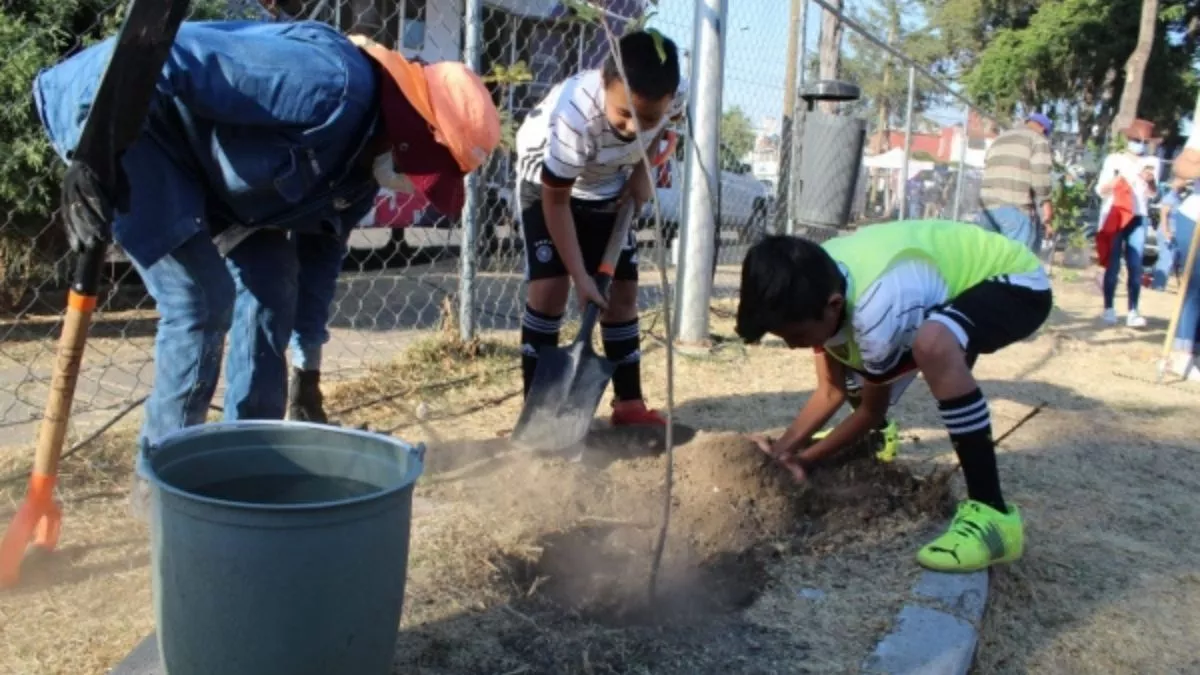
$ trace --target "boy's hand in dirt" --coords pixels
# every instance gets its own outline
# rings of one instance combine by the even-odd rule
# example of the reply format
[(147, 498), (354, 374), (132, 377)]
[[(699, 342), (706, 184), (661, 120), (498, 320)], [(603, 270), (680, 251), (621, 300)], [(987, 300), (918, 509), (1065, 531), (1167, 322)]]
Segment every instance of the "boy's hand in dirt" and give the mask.
[(749, 436), (759, 449), (783, 465), (792, 475), (796, 482), (804, 482), (807, 477), (806, 471), (794, 455), (781, 448), (769, 437), (759, 434), (754, 434)]

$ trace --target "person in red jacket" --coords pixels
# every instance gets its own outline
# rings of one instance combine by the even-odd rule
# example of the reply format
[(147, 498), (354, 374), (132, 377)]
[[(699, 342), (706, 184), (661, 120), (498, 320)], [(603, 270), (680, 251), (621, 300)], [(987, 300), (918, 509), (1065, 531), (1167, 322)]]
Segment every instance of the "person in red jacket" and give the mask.
[(1104, 200), (1100, 225), (1097, 236), (1097, 249), (1100, 264), (1105, 267), (1102, 286), (1104, 301), (1103, 321), (1110, 325), (1116, 324), (1117, 316), (1114, 306), (1115, 295), (1122, 258), (1127, 269), (1128, 309), (1125, 325), (1135, 328), (1145, 327), (1146, 322), (1138, 310), (1142, 276), (1142, 261), (1149, 222), (1149, 203), (1153, 195), (1143, 172), (1147, 166), (1156, 166), (1156, 159), (1147, 156), (1147, 132), (1143, 125), (1134, 125), (1122, 132), (1130, 139), (1125, 150), (1106, 157), (1097, 182), (1096, 192)]

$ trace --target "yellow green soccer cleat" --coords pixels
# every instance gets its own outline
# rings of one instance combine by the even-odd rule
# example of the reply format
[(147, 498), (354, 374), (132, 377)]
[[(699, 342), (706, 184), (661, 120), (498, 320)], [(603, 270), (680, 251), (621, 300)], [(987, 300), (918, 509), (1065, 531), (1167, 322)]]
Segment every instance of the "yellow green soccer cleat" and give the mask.
[[(875, 454), (876, 459), (886, 463), (894, 461), (898, 454), (900, 440), (898, 427), (894, 420), (889, 419), (886, 426), (882, 429), (871, 432), (870, 439), (873, 443), (879, 434), (879, 447)], [(825, 429), (812, 434), (813, 442), (823, 439), (831, 433), (832, 429)]]
[(895, 421), (889, 419), (885, 428), (881, 431), (882, 441), (880, 447), (874, 456), (880, 461), (886, 463), (894, 461), (898, 454), (900, 440), (898, 427)]
[(983, 503), (967, 499), (959, 505), (955, 516), (947, 531), (919, 551), (917, 557), (918, 564), (928, 569), (945, 572), (971, 572), (984, 569), (994, 564), (1013, 562), (1022, 556), (1024, 545), (1023, 525), (1018, 509), (1010, 504), (1006, 515)]

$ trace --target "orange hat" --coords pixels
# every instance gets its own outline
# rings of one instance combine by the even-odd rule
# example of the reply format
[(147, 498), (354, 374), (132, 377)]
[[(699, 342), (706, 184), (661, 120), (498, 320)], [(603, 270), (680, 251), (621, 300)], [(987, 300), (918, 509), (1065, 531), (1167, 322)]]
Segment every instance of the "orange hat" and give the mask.
[[(444, 194), (451, 191), (451, 186), (445, 184), (445, 180), (461, 179), (462, 175), (478, 169), (500, 142), (500, 121), (498, 111), (483, 81), (462, 63), (452, 62), (425, 64), (410, 61), (398, 52), (388, 49), (361, 35), (352, 35), (348, 37), (382, 68), (411, 107), (428, 126), (434, 141), (448, 151), (460, 174), (456, 177), (442, 176), (423, 181), (413, 180), (420, 187), (424, 184)], [(435, 206), (446, 215), (456, 216), (462, 201), (448, 195), (440, 201), (429, 195)], [(384, 119), (395, 146), (399, 146), (401, 129), (391, 128), (398, 122), (389, 122), (387, 118), (402, 119), (402, 114), (389, 115), (386, 95)], [(407, 174), (404, 158), (397, 156), (397, 170)], [(419, 130), (409, 129), (409, 136)]]

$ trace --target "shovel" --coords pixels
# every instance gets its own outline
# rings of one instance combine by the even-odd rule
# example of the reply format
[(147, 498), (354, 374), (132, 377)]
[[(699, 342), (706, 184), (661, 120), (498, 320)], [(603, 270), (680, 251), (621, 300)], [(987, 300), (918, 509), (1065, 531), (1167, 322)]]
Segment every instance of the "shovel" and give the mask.
[[(539, 351), (537, 368), (522, 410), (512, 434), (512, 441), (519, 446), (538, 451), (560, 451), (576, 445), (585, 438), (600, 402), (616, 367), (615, 363), (597, 354), (592, 346), (592, 334), (600, 312), (599, 306), (589, 302), (583, 314), (579, 331), (573, 343), (566, 347), (544, 347)], [(611, 283), (617, 260), (626, 241), (636, 210), (634, 200), (628, 200), (620, 209), (595, 279), (600, 294), (606, 295)]]
[[(1170, 320), (1163, 344), (1160, 361), (1158, 365), (1156, 381), (1159, 383), (1163, 382), (1170, 363), (1170, 357), (1183, 307), (1187, 300), (1187, 291), (1190, 279), (1200, 247), (1200, 231), (1194, 232), (1190, 243), (1183, 269), (1184, 278), (1180, 285), (1175, 307)], [(1187, 377), (1186, 369), (1182, 376)]]

